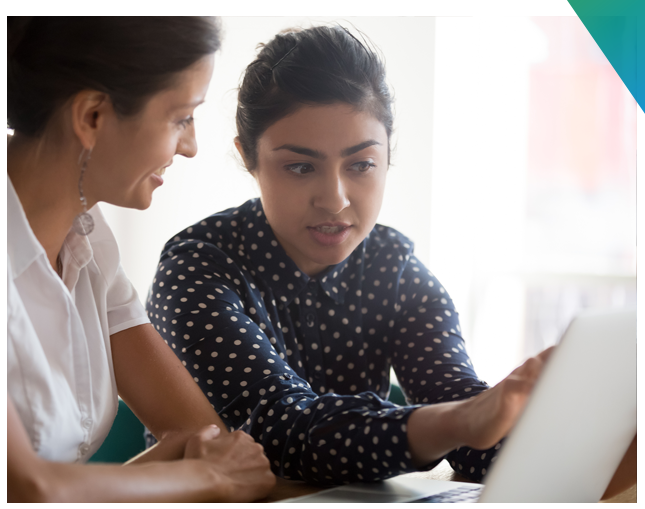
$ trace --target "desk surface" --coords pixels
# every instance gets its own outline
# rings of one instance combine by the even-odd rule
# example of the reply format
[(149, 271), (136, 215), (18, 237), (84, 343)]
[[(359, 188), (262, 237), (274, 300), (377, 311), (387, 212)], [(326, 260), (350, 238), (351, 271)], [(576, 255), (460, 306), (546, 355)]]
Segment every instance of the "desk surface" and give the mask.
[[(289, 498), (302, 496), (318, 492), (321, 488), (304, 483), (300, 481), (289, 481), (282, 479), (278, 479), (275, 487), (267, 498), (260, 501), (263, 502), (275, 502)], [(469, 480), (455, 473), (450, 466), (447, 461), (443, 460), (437, 467), (430, 471), (409, 473), (404, 475), (411, 477), (464, 482), (470, 482)], [(609, 502), (613, 503), (620, 502), (636, 503), (636, 485), (617, 496), (603, 502)]]

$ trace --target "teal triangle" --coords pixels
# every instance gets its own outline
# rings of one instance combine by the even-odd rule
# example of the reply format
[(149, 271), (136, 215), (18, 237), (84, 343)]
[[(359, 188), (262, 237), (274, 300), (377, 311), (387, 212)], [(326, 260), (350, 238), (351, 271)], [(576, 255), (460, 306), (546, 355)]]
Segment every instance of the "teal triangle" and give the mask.
[(645, 0), (568, 0), (570, 4), (595, 41), (637, 102), (645, 112)]

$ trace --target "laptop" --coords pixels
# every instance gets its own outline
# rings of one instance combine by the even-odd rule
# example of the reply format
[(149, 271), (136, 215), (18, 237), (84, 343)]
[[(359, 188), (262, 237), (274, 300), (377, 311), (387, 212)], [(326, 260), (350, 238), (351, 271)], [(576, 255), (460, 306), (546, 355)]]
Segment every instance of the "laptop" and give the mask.
[(597, 502), (603, 494), (620, 462), (636, 433), (636, 371), (636, 309), (631, 310), (585, 311), (573, 319), (548, 361), (515, 427), (509, 435), (482, 484), (443, 481), (399, 476), (377, 483), (360, 483), (345, 485), (283, 502), (313, 503), (348, 502), (376, 503), (401, 502)]

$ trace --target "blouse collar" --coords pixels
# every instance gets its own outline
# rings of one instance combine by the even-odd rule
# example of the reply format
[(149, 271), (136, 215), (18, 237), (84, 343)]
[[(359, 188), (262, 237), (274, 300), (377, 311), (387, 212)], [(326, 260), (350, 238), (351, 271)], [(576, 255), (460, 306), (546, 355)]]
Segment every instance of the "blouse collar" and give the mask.
[[(40, 256), (47, 257), (46, 252), (34, 234), (29, 223), (19, 198), (8, 176), (7, 178), (8, 244), (7, 248), (13, 273), (11, 277), (16, 278), (23, 272)], [(88, 237), (76, 234), (71, 228), (64, 241), (60, 255), (63, 268), (63, 282), (71, 292), (77, 281), (80, 270), (88, 264), (94, 255)]]
[[(242, 249), (249, 255), (255, 267), (254, 271), (266, 274), (275, 274), (272, 281), (270, 276), (266, 276), (277, 299), (287, 307), (311, 282), (318, 282), (325, 294), (339, 304), (343, 304), (351, 279), (358, 276), (352, 276), (356, 271), (352, 270), (352, 265), (361, 265), (365, 258), (365, 240), (351, 253), (349, 257), (337, 264), (331, 266), (315, 277), (310, 277), (300, 271), (296, 264), (291, 260), (277, 240), (265, 216), (261, 201), (258, 197), (249, 202), (251, 213), (243, 229), (246, 230), (259, 229), (262, 235), (257, 234), (253, 236), (255, 242), (251, 243), (246, 239), (241, 245)], [(272, 254), (267, 257), (268, 252)]]

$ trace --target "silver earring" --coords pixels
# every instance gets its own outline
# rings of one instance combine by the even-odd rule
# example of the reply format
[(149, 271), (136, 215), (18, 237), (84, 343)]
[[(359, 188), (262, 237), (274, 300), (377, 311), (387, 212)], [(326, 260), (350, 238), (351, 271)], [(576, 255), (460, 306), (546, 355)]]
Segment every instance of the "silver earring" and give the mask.
[(78, 162), (81, 168), (81, 172), (78, 185), (79, 189), (80, 199), (84, 211), (75, 217), (72, 227), (75, 233), (85, 236), (91, 233), (94, 228), (94, 222), (92, 216), (87, 211), (87, 202), (83, 192), (83, 177), (90, 159), (92, 150), (91, 149), (87, 150), (84, 147), (79, 157), (79, 161)]

